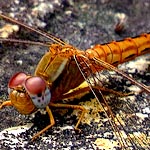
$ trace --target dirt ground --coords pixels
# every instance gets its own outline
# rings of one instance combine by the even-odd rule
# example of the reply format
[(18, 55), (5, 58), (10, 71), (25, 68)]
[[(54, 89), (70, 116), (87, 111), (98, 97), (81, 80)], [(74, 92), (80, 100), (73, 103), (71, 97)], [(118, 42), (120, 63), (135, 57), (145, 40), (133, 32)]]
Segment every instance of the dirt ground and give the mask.
[[(109, 42), (113, 40), (120, 40), (129, 37), (134, 37), (141, 34), (150, 32), (150, 0), (128, 0), (124, 1), (112, 0), (71, 0), (41, 0), (29, 0), (25, 1), (13, 0), (6, 0), (5, 2), (1, 2), (0, 11), (1, 12), (33, 27), (41, 29), (52, 34), (68, 43), (69, 43), (80, 49), (85, 50), (96, 44), (101, 44)], [(48, 48), (37, 46), (22, 44), (17, 44), (5, 42), (0, 45), (0, 95), (3, 99), (7, 98), (7, 84), (11, 76), (15, 73), (21, 71), (33, 74), (37, 64), (43, 55), (48, 49)], [(18, 144), (14, 144), (14, 149), (68, 149), (72, 150), (81, 149), (99, 149), (98, 145), (93, 144), (97, 137), (99, 137), (100, 131), (96, 132), (97, 124), (93, 122), (92, 126), (85, 125), (81, 125), (81, 129), (83, 129), (83, 134), (74, 134), (74, 131), (66, 130), (56, 132), (55, 128), (59, 129), (59, 125), (52, 129), (48, 134), (54, 135), (49, 142), (37, 140), (35, 143), (25, 143), (21, 145), (21, 140)], [(28, 121), (30, 117), (19, 115), (13, 108), (9, 108), (0, 111), (0, 130), (20, 125), (24, 125)], [(47, 41), (43, 37), (24, 29), (20, 28), (19, 31), (9, 35), (10, 38), (14, 38), (38, 41)], [(122, 22), (123, 19), (123, 30), (121, 29), (119, 34), (115, 32), (116, 26), (118, 22)], [(0, 146), (1, 149), (9, 149), (12, 147), (4, 141), (0, 140), (4, 144)], [(65, 121), (57, 121), (62, 127), (69, 119), (74, 119), (74, 117), (67, 117)], [(27, 140), (31, 131), (28, 132), (21, 136)], [(2, 29), (7, 22), (1, 19), (0, 23)], [(145, 76), (144, 83), (149, 84)], [(55, 120), (59, 120), (62, 116), (58, 116)], [(146, 61), (150, 61), (149, 56)], [(72, 120), (73, 124), (76, 121)]]

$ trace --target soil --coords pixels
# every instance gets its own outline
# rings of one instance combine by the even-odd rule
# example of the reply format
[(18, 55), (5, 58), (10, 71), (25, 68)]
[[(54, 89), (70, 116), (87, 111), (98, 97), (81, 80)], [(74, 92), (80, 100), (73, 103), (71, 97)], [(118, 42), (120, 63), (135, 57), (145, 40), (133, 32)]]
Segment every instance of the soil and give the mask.
[[(81, 50), (85, 50), (96, 44), (100, 44), (107, 43), (113, 40), (121, 40), (127, 37), (134, 37), (141, 34), (150, 32), (150, 0), (128, 0), (124, 1), (112, 0), (64, 0), (42, 0), (44, 1), (36, 0), (24, 1), (12, 0), (8, 0), (4, 2), (1, 2), (0, 9), (1, 12), (31, 26), (52, 34), (66, 42), (73, 45)], [(5, 42), (0, 45), (0, 57), (1, 55), (0, 64), (0, 95), (3, 99), (7, 99), (7, 85), (10, 78), (14, 73), (22, 71), (31, 74), (33, 74), (37, 64), (48, 48), (39, 46), (6, 42)], [(79, 135), (75, 135), (69, 130), (65, 130), (64, 133), (54, 132), (56, 139), (50, 139), (53, 141), (47, 145), (43, 142), (37, 141), (36, 144), (27, 144), (23, 146), (20, 145), (15, 148), (26, 149), (50, 149), (77, 149), (81, 148), (86, 149), (98, 149), (98, 146), (93, 146), (92, 141), (87, 138), (89, 125), (85, 129), (84, 125), (80, 127), (88, 131), (85, 131)], [(2, 129), (23, 124), (29, 119), (25, 116), (22, 116), (16, 112), (13, 108), (7, 108), (9, 109), (0, 111), (0, 129)], [(9, 38), (18, 39), (23, 39), (35, 41), (48, 41), (44, 38), (35, 33), (20, 27), (19, 31), (9, 35)], [(8, 22), (1, 19), (0, 23), (2, 29)], [(94, 134), (96, 124), (90, 129), (90, 135)], [(10, 149), (9, 145), (3, 145), (1, 149)], [(67, 139), (66, 146), (62, 143)], [(121, 23), (121, 28), (116, 24)], [(71, 147), (69, 141), (73, 143)], [(62, 117), (58, 117), (59, 120)], [(114, 31), (117, 30), (117, 33)]]

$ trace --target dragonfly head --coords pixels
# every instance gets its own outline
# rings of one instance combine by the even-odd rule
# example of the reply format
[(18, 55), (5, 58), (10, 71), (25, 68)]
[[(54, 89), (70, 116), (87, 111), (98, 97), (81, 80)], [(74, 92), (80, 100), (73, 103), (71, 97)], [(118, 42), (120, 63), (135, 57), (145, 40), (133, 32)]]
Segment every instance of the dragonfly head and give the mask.
[(39, 108), (45, 108), (49, 103), (51, 98), (51, 94), (49, 89), (46, 83), (41, 77), (35, 76), (29, 76), (22, 72), (18, 72), (20, 73), (15, 74), (10, 80), (8, 84), (8, 91), (11, 102), (16, 109), (22, 114), (30, 114), (35, 111)]

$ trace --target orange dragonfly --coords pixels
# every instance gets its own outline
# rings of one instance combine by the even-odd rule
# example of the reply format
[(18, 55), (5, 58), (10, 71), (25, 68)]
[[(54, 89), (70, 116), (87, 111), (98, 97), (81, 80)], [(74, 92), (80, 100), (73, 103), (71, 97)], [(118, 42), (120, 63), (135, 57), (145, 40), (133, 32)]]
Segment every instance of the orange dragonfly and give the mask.
[[(78, 127), (86, 112), (86, 110), (83, 106), (66, 104), (61, 103), (61, 99), (67, 99), (71, 97), (75, 98), (78, 95), (91, 90), (106, 116), (110, 125), (116, 136), (122, 149), (131, 148), (129, 149), (150, 148), (148, 138), (149, 138), (141, 121), (137, 113), (143, 112), (138, 100), (134, 100), (135, 106), (134, 109), (130, 101), (126, 101), (126, 104), (116, 112), (112, 111), (112, 107), (109, 105), (109, 101), (103, 96), (102, 91), (107, 92), (111, 92), (120, 96), (126, 96), (129, 94), (124, 94), (104, 87), (102, 81), (100, 71), (106, 69), (114, 71), (131, 82), (136, 85), (149, 94), (150, 93), (150, 89), (143, 84), (138, 82), (115, 67), (116, 66), (122, 63), (133, 59), (138, 56), (149, 53), (150, 49), (150, 34), (143, 34), (134, 38), (128, 38), (118, 42), (114, 41), (113, 42), (101, 45), (97, 45), (85, 51), (82, 51), (71, 45), (66, 43), (52, 35), (31, 27), (4, 15), (0, 14), (0, 17), (25, 28), (35, 32), (45, 37), (54, 42), (53, 44), (38, 42), (24, 41), (12, 39), (0, 39), (1, 41), (16, 42), (40, 45), (50, 47), (48, 52), (41, 59), (35, 71), (35, 75), (29, 75), (23, 72), (16, 73), (9, 81), (8, 86), (9, 96), (10, 100), (4, 102), (0, 105), (0, 109), (6, 106), (13, 106), (22, 114), (30, 114), (39, 109), (45, 108), (50, 118), (50, 124), (42, 130), (33, 136), (32, 140), (34, 140), (56, 123), (50, 108), (67, 108), (78, 109), (82, 112), (75, 126), (76, 130), (81, 131)], [(149, 101), (146, 100), (141, 101), (149, 108)], [(82, 84), (85, 80), (88, 83), (83, 88)], [(99, 95), (102, 97), (102, 103), (100, 102)]]

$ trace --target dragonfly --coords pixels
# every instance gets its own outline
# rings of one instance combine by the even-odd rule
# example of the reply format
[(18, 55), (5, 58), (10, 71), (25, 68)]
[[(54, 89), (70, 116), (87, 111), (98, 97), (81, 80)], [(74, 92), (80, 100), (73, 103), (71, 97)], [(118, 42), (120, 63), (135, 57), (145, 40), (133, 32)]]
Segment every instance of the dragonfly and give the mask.
[[(71, 97), (75, 98), (78, 95), (91, 90), (98, 103), (104, 111), (105, 115), (108, 119), (109, 123), (117, 138), (121, 148), (122, 149), (130, 148), (131, 149), (150, 148), (148, 138), (148, 133), (139, 127), (142, 127), (142, 123), (138, 116), (138, 112), (141, 108), (138, 101), (135, 100), (135, 108), (131, 107), (131, 103), (129, 100), (121, 110), (119, 115), (114, 113), (109, 103), (103, 94), (103, 91), (108, 92), (122, 96), (126, 96), (126, 94), (109, 89), (104, 86), (103, 85), (101, 77), (101, 70), (107, 69), (115, 72), (140, 88), (148, 94), (150, 94), (150, 90), (148, 86), (138, 82), (117, 68), (115, 67), (120, 64), (132, 60), (138, 56), (146, 54), (150, 52), (150, 34), (146, 33), (133, 38), (129, 38), (119, 41), (114, 41), (104, 44), (98, 44), (93, 47), (83, 51), (61, 40), (50, 34), (29, 26), (21, 22), (15, 20), (1, 13), (0, 17), (10, 22), (18, 25), (45, 37), (54, 43), (46, 42), (38, 42), (4, 38), (0, 38), (0, 42), (14, 42), (39, 45), (49, 47), (49, 51), (45, 53), (37, 65), (34, 75), (31, 75), (21, 72), (14, 74), (9, 81), (8, 86), (9, 100), (3, 102), (0, 106), (1, 109), (7, 106), (13, 106), (22, 114), (28, 115), (40, 109), (46, 109), (50, 119), (50, 124), (33, 136), (32, 139), (33, 141), (46, 131), (56, 124), (51, 109), (54, 108), (68, 108), (80, 110), (81, 114), (74, 128), (80, 132), (79, 126), (87, 110), (82, 105), (73, 105), (61, 102), (64, 99), (68, 99)], [(149, 99), (144, 100), (146, 106), (149, 108)], [(86, 80), (86, 86), (81, 86)], [(142, 134), (138, 135), (141, 129)], [(99, 97), (100, 94), (102, 101), (102, 103)]]

